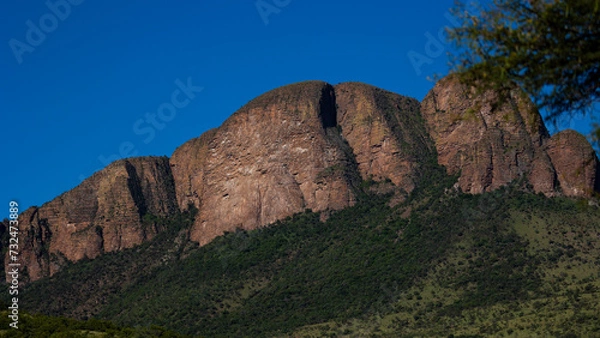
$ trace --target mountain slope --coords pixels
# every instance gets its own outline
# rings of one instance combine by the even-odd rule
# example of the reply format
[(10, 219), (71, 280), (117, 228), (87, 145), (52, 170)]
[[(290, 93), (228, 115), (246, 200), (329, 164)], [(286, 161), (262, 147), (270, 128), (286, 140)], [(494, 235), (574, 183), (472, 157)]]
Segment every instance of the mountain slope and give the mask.
[(13, 338), (44, 337), (92, 338), (102, 338), (106, 337), (117, 338), (144, 337), (184, 338), (185, 336), (166, 330), (156, 326), (149, 328), (128, 328), (120, 327), (110, 322), (95, 320), (82, 321), (61, 317), (50, 317), (41, 315), (21, 314), (19, 328), (17, 331), (9, 326), (10, 322), (7, 310), (0, 313), (0, 336)]
[[(550, 199), (522, 192), (515, 187), (475, 196), (456, 192), (451, 188), (456, 178), (431, 173), (433, 186), (415, 191), (407, 201), (391, 209), (386, 203), (389, 197), (362, 194), (356, 205), (333, 214), (324, 224), (315, 213), (302, 214), (267, 228), (229, 233), (202, 247), (181, 248), (177, 255), (156, 255), (171, 239), (158, 237), (147, 245), (72, 265), (51, 278), (34, 283), (24, 291), (24, 306), (47, 313), (83, 316), (93, 315), (125, 325), (159, 325), (188, 334), (212, 336), (289, 336), (294, 331), (322, 335), (327, 332), (351, 336), (375, 335), (447, 337), (449, 333), (474, 334), (497, 334), (511, 330), (522, 334), (591, 333), (598, 329), (594, 309), (599, 309), (598, 296), (600, 209), (566, 199)], [(120, 284), (90, 313), (81, 311), (80, 304), (103, 289), (105, 284)], [(113, 278), (133, 269), (142, 270), (124, 283), (115, 282)], [(147, 262), (152, 255), (161, 262), (146, 270), (135, 267), (137, 261)], [(509, 311), (500, 317), (512, 325), (491, 324), (497, 311)], [(566, 327), (562, 319), (577, 318), (578, 327)], [(50, 299), (36, 296), (50, 290), (56, 295)], [(482, 319), (475, 323), (463, 320), (464, 315)], [(528, 312), (529, 319), (519, 320), (519, 311)]]

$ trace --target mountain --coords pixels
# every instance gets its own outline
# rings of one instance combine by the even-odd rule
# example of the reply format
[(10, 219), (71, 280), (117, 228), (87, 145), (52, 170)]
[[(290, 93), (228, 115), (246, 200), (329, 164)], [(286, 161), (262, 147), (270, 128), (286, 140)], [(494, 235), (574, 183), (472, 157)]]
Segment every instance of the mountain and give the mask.
[(20, 216), (21, 256), (26, 270), (24, 283), (52, 275), (69, 263), (136, 246), (147, 241), (163, 230), (154, 220), (187, 210), (192, 205), (200, 211), (189, 231), (190, 240), (205, 245), (224, 232), (239, 229), (252, 230), (308, 209), (323, 213), (322, 220), (331, 212), (355, 205), (360, 181), (390, 182), (386, 188), (395, 191), (395, 203), (404, 200), (424, 177), (425, 170), (436, 162), (444, 166), (450, 175), (459, 175), (458, 186), (466, 193), (480, 193), (496, 189), (519, 179), (526, 180), (533, 190), (549, 196), (561, 195), (587, 198), (600, 189), (598, 158), (583, 136), (574, 131), (564, 131), (550, 137), (537, 110), (522, 92), (516, 89), (506, 99), (492, 92), (479, 93), (475, 88), (467, 88), (450, 76), (438, 82), (422, 102), (361, 83), (344, 83), (333, 86), (321, 81), (309, 81), (281, 87), (257, 97), (236, 112), (219, 127), (185, 143), (175, 150), (171, 158), (142, 157), (120, 160), (99, 171), (76, 187), (40, 207), (32, 207)]
[(26, 268), (24, 283), (52, 275), (69, 263), (138, 245), (165, 229), (156, 226), (154, 220), (194, 206), (200, 211), (189, 233), (190, 239), (203, 245), (227, 231), (257, 228), (308, 209), (319, 212), (340, 210), (355, 203), (357, 188), (361, 180), (390, 181), (397, 189), (399, 198), (403, 198), (415, 188), (421, 178), (421, 169), (435, 153), (419, 110), (418, 101), (360, 83), (345, 83), (334, 87), (321, 81), (309, 81), (279, 88), (254, 99), (234, 114), (221, 126), (187, 142), (175, 150), (171, 158), (135, 158), (118, 161), (96, 173), (74, 189), (39, 207), (31, 208), (20, 215), (21, 257)]
[(193, 203), (199, 210), (199, 214), (191, 230), (190, 239), (204, 245), (226, 231), (231, 231), (237, 228), (250, 229), (276, 221), (308, 208), (317, 211), (342, 209), (354, 203), (351, 173), (346, 172), (352, 160), (345, 151), (343, 141), (335, 130), (335, 98), (333, 88), (324, 82), (307, 82), (281, 88), (265, 94), (251, 101), (225, 121), (221, 127), (183, 145), (173, 153), (172, 162), (180, 207), (184, 208), (189, 203)]
[[(106, 319), (128, 326), (160, 325), (184, 334), (218, 336), (342, 335), (447, 336), (448, 331), (467, 336), (519, 332), (528, 335), (592, 334), (600, 330), (593, 314), (599, 306), (598, 240), (600, 225), (594, 194), (600, 191), (600, 165), (593, 149), (583, 136), (570, 129), (550, 136), (536, 108), (517, 88), (508, 97), (463, 86), (453, 76), (440, 80), (422, 102), (361, 83), (342, 83), (334, 86), (320, 81), (301, 82), (272, 90), (250, 101), (221, 125), (178, 147), (170, 157), (143, 157), (118, 160), (48, 203), (28, 209), (19, 216), (20, 261), (24, 267), (22, 307), (49, 315)], [(0, 229), (3, 243), (7, 242), (7, 220)], [(579, 323), (576, 331), (568, 326), (570, 320)], [(518, 312), (536, 320), (519, 319)], [(5, 263), (10, 259), (4, 243)]]

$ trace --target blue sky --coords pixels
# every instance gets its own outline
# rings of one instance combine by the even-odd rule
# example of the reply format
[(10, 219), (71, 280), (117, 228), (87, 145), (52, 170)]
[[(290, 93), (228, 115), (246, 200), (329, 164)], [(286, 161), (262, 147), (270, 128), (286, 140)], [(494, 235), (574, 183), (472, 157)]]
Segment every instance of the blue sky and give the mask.
[[(0, 203), (7, 203), (15, 199), (24, 207), (41, 204), (72, 188), (112, 160), (125, 156), (169, 155), (181, 144), (220, 124), (231, 114), (251, 99), (273, 88), (298, 81), (319, 79), (334, 84), (346, 81), (361, 81), (421, 100), (433, 85), (428, 76), (447, 73), (447, 46), (438, 33), (452, 22), (447, 18), (454, 0), (425, 1), (362, 1), (270, 0), (222, 1), (60, 0), (38, 1), (10, 0), (0, 4), (0, 61), (3, 66), (0, 92), (2, 136), (1, 150), (5, 160), (0, 172)], [(575, 120), (569, 124), (583, 132), (589, 127), (587, 122)], [(418, 68), (408, 55), (428, 57)]]

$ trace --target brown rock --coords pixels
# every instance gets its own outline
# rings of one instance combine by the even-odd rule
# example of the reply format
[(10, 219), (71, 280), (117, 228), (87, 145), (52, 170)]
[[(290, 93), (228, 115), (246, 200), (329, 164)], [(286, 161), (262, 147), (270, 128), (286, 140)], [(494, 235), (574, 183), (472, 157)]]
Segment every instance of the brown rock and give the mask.
[(85, 258), (93, 258), (104, 252), (109, 252), (133, 247), (153, 237), (157, 230), (151, 226), (145, 226), (142, 222), (142, 217), (147, 214), (158, 216), (165, 216), (171, 214), (177, 210), (175, 190), (167, 157), (147, 157), (122, 160), (117, 161), (83, 181), (80, 185), (38, 208), (32, 207), (20, 215), (19, 222), (22, 264), (27, 267), (30, 282), (54, 274), (68, 261), (74, 262)]
[(404, 97), (363, 84), (355, 83), (340, 84), (334, 88), (323, 82), (311, 81), (278, 88), (257, 98), (238, 111), (220, 127), (184, 144), (174, 152), (171, 162), (176, 184), (179, 207), (184, 209), (190, 201), (199, 208), (199, 215), (191, 232), (191, 239), (204, 245), (225, 231), (231, 231), (236, 228), (253, 229), (308, 209), (316, 211), (338, 210), (353, 204), (354, 196), (352, 178), (354, 164), (363, 179), (372, 178), (379, 181), (389, 179), (397, 186), (408, 192), (414, 189), (424, 159), (433, 155), (433, 145), (426, 132), (424, 122), (420, 116), (418, 101)]
[(196, 208), (200, 208), (200, 197), (203, 193), (204, 181), (204, 167), (208, 157), (210, 143), (217, 133), (217, 129), (211, 129), (203, 134), (199, 137), (188, 141), (176, 149), (170, 160), (176, 189), (177, 202), (181, 210), (185, 210), (191, 202)]
[(587, 197), (591, 196), (600, 179), (597, 175), (598, 165), (598, 160), (592, 147), (584, 136), (573, 130), (566, 130), (553, 135), (549, 141), (547, 147), (547, 152), (550, 157), (555, 168), (562, 193), (568, 196)]
[(413, 191), (423, 164), (428, 158), (434, 158), (433, 144), (427, 134), (424, 122), (420, 114), (420, 105), (417, 100), (405, 97), (364, 84), (358, 83), (345, 83), (335, 86), (336, 100), (338, 108), (337, 117), (343, 135), (353, 150), (360, 173), (364, 180), (371, 178), (378, 182), (388, 179), (406, 192)]
[(528, 180), (536, 193), (542, 193), (548, 196), (555, 196), (559, 194), (558, 187), (558, 181), (555, 168), (548, 154), (542, 149), (542, 151), (536, 150), (531, 169), (527, 176)]
[(199, 214), (191, 231), (191, 239), (203, 245), (225, 232), (238, 228), (253, 229), (308, 209), (317, 211), (342, 209), (354, 203), (354, 195), (350, 180), (345, 174), (349, 161), (340, 145), (341, 137), (335, 129), (335, 99), (332, 86), (322, 82), (312, 81), (286, 86), (269, 92), (251, 101), (228, 119), (221, 127), (177, 149), (173, 155), (173, 170), (176, 176), (178, 199), (181, 207), (191, 201), (199, 207)]
[(468, 88), (460, 83), (457, 78), (451, 76), (440, 80), (422, 101), (422, 113), (427, 123), (429, 132), (436, 145), (439, 163), (447, 167), (449, 174), (460, 173), (459, 184), (463, 192), (478, 193), (493, 190), (525, 175), (532, 177), (533, 172), (534, 179), (530, 181), (535, 191), (551, 195), (555, 192), (554, 172), (552, 164), (542, 149), (542, 145), (549, 136), (541, 118), (534, 106), (522, 92), (515, 90), (505, 100), (500, 100), (497, 94), (491, 91), (478, 94), (474, 88)]

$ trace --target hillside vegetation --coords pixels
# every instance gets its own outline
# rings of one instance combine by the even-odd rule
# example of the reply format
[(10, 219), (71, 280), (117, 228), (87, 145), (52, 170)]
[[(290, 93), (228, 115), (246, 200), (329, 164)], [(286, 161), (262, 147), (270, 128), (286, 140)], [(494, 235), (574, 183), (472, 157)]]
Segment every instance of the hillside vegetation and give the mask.
[[(108, 320), (125, 326), (144, 327), (156, 325), (188, 335), (214, 337), (261, 337), (284, 336), (311, 337), (453, 337), (506, 336), (522, 337), (547, 336), (571, 337), (600, 335), (600, 210), (584, 200), (544, 197), (525, 192), (522, 183), (480, 195), (463, 194), (452, 188), (457, 178), (447, 176), (441, 169), (436, 171), (403, 202), (393, 207), (389, 207), (390, 196), (363, 193), (355, 206), (334, 213), (323, 223), (318, 213), (306, 212), (257, 230), (231, 232), (202, 247), (187, 241), (187, 232), (193, 220), (194, 210), (166, 219), (148, 216), (144, 221), (150, 224), (160, 224), (168, 229), (150, 242), (136, 248), (73, 264), (54, 276), (31, 284), (23, 291), (22, 302), (24, 309), (48, 314)], [(385, 183), (363, 182), (363, 191), (380, 190)]]
[(21, 313), (19, 321), (19, 329), (8, 328), (11, 322), (8, 318), (8, 311), (1, 311), (0, 316), (0, 337), (29, 338), (27, 337), (44, 338), (145, 338), (155, 337), (168, 338), (184, 338), (184, 336), (174, 332), (166, 330), (157, 326), (142, 328), (126, 328), (118, 326), (110, 322), (92, 319), (85, 321), (76, 320), (62, 317), (52, 317), (36, 314), (25, 314)]

